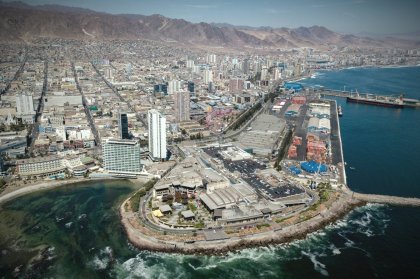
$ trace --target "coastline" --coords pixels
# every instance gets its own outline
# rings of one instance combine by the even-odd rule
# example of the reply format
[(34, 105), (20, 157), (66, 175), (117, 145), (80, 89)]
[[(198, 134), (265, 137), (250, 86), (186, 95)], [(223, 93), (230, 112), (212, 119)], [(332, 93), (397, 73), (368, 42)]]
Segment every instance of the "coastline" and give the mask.
[(304, 81), (310, 79), (312, 79), (312, 75), (316, 74), (317, 73), (328, 72), (339, 71), (357, 69), (388, 69), (409, 68), (413, 68), (420, 67), (420, 64), (416, 65), (405, 65), (393, 64), (391, 65), (366, 65), (354, 66), (340, 67), (324, 69), (311, 69), (311, 72), (300, 77), (295, 78), (288, 80), (284, 80), (284, 82), (299, 82)]
[[(356, 69), (389, 69), (408, 68), (413, 68), (420, 67), (420, 64), (405, 65), (395, 64), (392, 64), (388, 65), (365, 65), (355, 66), (341, 67), (325, 69), (314, 69), (314, 73), (319, 72), (321, 72), (326, 71), (324, 72), (338, 71)], [(311, 76), (303, 78), (303, 79), (312, 78), (310, 77)]]
[(354, 209), (367, 204), (367, 202), (354, 198), (347, 194), (343, 194), (338, 200), (333, 203), (329, 209), (325, 210), (311, 219), (289, 226), (283, 227), (265, 232), (226, 239), (222, 240), (206, 241), (204, 240), (191, 242), (171, 241), (166, 241), (152, 237), (141, 232), (142, 226), (138, 221), (137, 213), (126, 209), (126, 204), (129, 200), (129, 198), (122, 203), (119, 210), (122, 225), (129, 241), (133, 245), (137, 248), (156, 252), (175, 253), (198, 255), (223, 255), (232, 251), (236, 251), (248, 248), (265, 246), (275, 244), (287, 243), (296, 240), (305, 238), (310, 233), (317, 231), (334, 222), (342, 218)]

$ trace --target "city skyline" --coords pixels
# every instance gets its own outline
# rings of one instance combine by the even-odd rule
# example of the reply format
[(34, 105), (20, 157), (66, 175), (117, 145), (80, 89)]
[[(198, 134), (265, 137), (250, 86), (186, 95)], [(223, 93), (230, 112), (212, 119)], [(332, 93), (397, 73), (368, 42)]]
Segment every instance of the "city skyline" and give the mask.
[(419, 31), (420, 20), (416, 14), (420, 7), (420, 1), (405, 1), (399, 2), (388, 0), (384, 1), (376, 0), (342, 0), (338, 1), (324, 0), (311, 1), (307, 0), (291, 1), (279, 1), (267, 0), (262, 2), (246, 1), (237, 2), (233, 1), (226, 2), (218, 0), (210, 2), (204, 1), (171, 1), (167, 0), (155, 1), (140, 1), (126, 0), (117, 3), (113, 1), (100, 1), (96, 0), (86, 1), (75, 0), (71, 1), (60, 0), (56, 1), (48, 0), (22, 0), (27, 4), (36, 5), (50, 4), (77, 7), (114, 14), (140, 14), (145, 15), (160, 14), (167, 17), (184, 19), (196, 23), (200, 22), (215, 23), (226, 23), (234, 25), (258, 27), (263, 26), (297, 28), (295, 27), (317, 25), (324, 26), (334, 31), (342, 33), (365, 34), (376, 35), (413, 33)]

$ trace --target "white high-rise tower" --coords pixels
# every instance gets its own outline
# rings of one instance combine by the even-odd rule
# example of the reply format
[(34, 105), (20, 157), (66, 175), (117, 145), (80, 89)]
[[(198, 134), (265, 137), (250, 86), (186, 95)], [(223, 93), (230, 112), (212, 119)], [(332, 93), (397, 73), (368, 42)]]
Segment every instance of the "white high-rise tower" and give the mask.
[(208, 83), (213, 81), (213, 74), (212, 70), (205, 70), (203, 74), (203, 80), (206, 85), (208, 85)]
[(180, 91), (181, 87), (181, 81), (177, 80), (172, 80), (168, 82), (168, 91), (167, 89), (168, 95), (172, 95), (175, 92)]
[(165, 159), (167, 155), (166, 140), (166, 118), (160, 114), (157, 110), (153, 109), (148, 111), (148, 118), (149, 140), (149, 148), (150, 156), (155, 160), (161, 160)]

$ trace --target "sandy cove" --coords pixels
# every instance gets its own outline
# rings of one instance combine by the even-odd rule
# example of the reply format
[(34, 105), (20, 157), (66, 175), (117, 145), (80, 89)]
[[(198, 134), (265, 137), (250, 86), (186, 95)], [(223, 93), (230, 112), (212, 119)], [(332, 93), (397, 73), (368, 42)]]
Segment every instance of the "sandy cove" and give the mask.
[(0, 204), (18, 197), (35, 192), (52, 189), (57, 188), (64, 186), (74, 185), (82, 183), (97, 182), (114, 180), (116, 179), (98, 179), (96, 180), (84, 178), (76, 178), (78, 179), (59, 180), (45, 181), (32, 185), (28, 185), (16, 189), (10, 188), (12, 190), (7, 189), (0, 194)]

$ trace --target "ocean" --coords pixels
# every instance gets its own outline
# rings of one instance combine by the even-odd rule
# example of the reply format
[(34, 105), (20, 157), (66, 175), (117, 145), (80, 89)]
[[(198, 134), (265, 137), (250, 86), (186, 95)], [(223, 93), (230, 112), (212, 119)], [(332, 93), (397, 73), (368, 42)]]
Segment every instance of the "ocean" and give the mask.
[[(371, 204), (355, 209), (344, 218), (300, 240), (287, 244), (248, 249), (222, 256), (194, 256), (138, 251), (127, 242), (118, 219), (118, 205), (133, 189), (122, 182), (97, 183), (30, 194), (7, 203), (0, 212), (0, 277), (9, 278), (18, 273), (20, 277), (41, 278), (50, 277), (61, 278), (231, 278), (420, 278), (420, 208), (415, 208)], [(360, 192), (420, 197), (420, 162), (420, 109), (397, 109), (347, 103), (342, 99), (336, 98), (337, 102), (342, 105), (344, 114), (340, 120), (349, 187)], [(306, 86), (320, 85), (335, 89), (356, 89), (360, 92), (391, 94), (404, 93), (406, 97), (420, 98), (420, 67), (400, 68), (356, 68), (337, 71), (317, 72), (316, 77), (300, 81)], [(27, 271), (15, 272), (15, 267), (24, 266), (40, 251), (44, 251), (42, 259), (35, 261)]]

